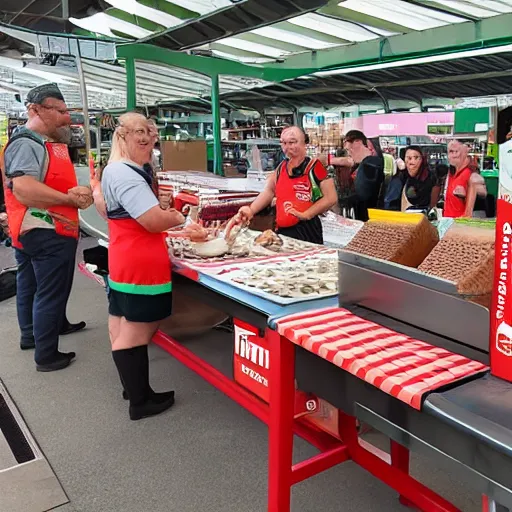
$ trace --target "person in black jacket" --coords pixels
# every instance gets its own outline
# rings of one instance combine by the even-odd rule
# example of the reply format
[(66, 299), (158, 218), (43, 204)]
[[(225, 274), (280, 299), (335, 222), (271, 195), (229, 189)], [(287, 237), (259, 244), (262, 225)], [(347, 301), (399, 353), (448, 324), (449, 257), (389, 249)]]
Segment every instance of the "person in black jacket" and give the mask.
[(369, 142), (367, 138), (361, 131), (355, 130), (350, 130), (345, 137), (344, 146), (350, 156), (354, 162), (355, 172), (355, 191), (357, 200), (354, 207), (356, 220), (368, 221), (368, 208), (376, 208), (378, 205), (379, 197), (384, 180), (384, 160), (382, 156), (374, 153), (369, 147)]
[(388, 210), (403, 211), (412, 209), (417, 210), (429, 210), (437, 204), (440, 192), (440, 187), (437, 177), (429, 168), (427, 160), (419, 146), (407, 146), (404, 159), (406, 169), (398, 171), (392, 179), (387, 189), (384, 201), (384, 208)]

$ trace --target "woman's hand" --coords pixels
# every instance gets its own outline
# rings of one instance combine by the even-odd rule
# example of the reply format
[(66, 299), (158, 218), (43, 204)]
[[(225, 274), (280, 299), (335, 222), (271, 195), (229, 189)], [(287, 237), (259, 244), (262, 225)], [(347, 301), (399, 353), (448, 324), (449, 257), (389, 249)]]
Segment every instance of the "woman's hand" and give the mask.
[(242, 206), (239, 210), (237, 216), (239, 220), (239, 223), (247, 223), (251, 221), (254, 216), (254, 215), (250, 207), (251, 206)]
[(303, 212), (301, 212), (294, 208), (287, 209), (287, 213), (293, 215), (302, 221), (306, 221), (311, 220), (311, 218), (307, 211)]
[(192, 223), (187, 225), (184, 231), (192, 242), (202, 242), (206, 241), (209, 235), (208, 231), (198, 224), (196, 223)]

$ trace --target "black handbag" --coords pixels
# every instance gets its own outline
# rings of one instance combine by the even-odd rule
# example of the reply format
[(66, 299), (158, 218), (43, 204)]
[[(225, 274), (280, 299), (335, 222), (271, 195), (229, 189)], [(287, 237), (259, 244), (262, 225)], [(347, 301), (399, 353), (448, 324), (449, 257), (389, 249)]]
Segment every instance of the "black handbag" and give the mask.
[(3, 301), (15, 296), (16, 294), (16, 283), (17, 267), (13, 267), (11, 268), (7, 268), (0, 271), (0, 301)]

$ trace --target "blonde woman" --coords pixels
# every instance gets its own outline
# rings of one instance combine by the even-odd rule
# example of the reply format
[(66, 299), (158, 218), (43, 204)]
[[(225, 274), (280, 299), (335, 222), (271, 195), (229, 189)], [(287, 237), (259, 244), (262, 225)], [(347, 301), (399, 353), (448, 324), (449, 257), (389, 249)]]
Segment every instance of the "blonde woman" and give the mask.
[(129, 113), (120, 117), (118, 126), (114, 134), (110, 160), (103, 172), (101, 186), (107, 214), (109, 230), (109, 329), (113, 358), (118, 370), (126, 394), (130, 402), (129, 411), (130, 419), (135, 420), (161, 413), (174, 404), (174, 391), (155, 393), (149, 385), (149, 363), (147, 346), (162, 320), (170, 315), (172, 302), (171, 267), (163, 232), (184, 222), (183, 216), (174, 209), (164, 210), (160, 208), (153, 184), (153, 177), (146, 164), (156, 141), (152, 127), (144, 115)]

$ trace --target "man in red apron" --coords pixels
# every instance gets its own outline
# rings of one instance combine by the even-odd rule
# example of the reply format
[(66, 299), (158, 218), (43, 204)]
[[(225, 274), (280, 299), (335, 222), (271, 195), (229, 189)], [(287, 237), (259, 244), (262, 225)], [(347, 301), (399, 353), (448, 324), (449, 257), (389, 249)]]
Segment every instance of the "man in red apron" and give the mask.
[(318, 159), (313, 159), (307, 156), (307, 135), (302, 128), (294, 125), (283, 130), (281, 136), (281, 146), (286, 158), (271, 175), (268, 179), (264, 190), (250, 206), (242, 207), (239, 212), (242, 219), (248, 222), (255, 215), (270, 205), (275, 197), (276, 203), (276, 219), (277, 231), (284, 236), (319, 244), (323, 244), (323, 235), (321, 222), (319, 217), (337, 203), (337, 196), (333, 179), (328, 177), (326, 169)]
[(48, 372), (61, 369), (69, 365), (75, 354), (58, 352), (59, 334), (70, 326), (64, 326), (66, 305), (71, 290), (79, 231), (78, 208), (86, 208), (92, 204), (92, 193), (88, 188), (78, 186), (74, 167), (69, 157), (67, 143), (69, 139), (71, 119), (63, 97), (56, 84), (45, 84), (30, 91), (27, 96), (28, 121), (25, 126), (17, 130), (4, 149), (0, 163), (5, 191), (5, 202), (11, 239), (18, 265), (17, 286), (17, 311), (21, 334), (21, 349), (35, 347), (36, 370)]

